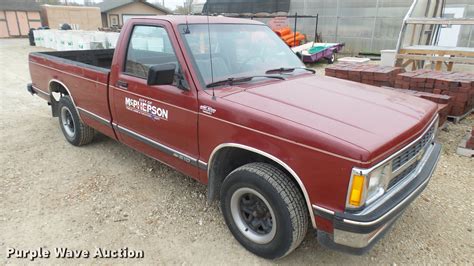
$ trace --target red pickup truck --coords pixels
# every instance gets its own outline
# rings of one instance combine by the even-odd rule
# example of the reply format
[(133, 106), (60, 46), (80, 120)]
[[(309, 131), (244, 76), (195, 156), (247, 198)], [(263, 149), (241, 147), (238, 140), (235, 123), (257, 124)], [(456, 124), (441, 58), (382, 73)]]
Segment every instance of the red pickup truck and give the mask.
[(219, 17), (191, 16), (160, 16), (130, 19), (123, 28), (115, 50), (36, 52), (29, 55), (29, 64), (32, 82), (27, 87), (28, 91), (46, 100), (52, 109), (52, 115), (59, 118), (60, 127), (67, 141), (78, 147), (93, 141), (95, 131), (104, 134), (158, 160), (208, 185), (208, 200), (219, 199), (224, 219), (234, 237), (248, 250), (265, 258), (275, 259), (287, 255), (301, 243), (310, 224), (316, 229), (318, 242), (328, 247), (358, 254), (364, 253), (385, 233), (404, 210), (425, 188), (435, 168), (440, 152), (440, 145), (434, 142), (438, 119), (436, 105), (425, 100), (372, 86), (317, 75), (301, 63), (296, 55), (265, 25), (257, 21)]

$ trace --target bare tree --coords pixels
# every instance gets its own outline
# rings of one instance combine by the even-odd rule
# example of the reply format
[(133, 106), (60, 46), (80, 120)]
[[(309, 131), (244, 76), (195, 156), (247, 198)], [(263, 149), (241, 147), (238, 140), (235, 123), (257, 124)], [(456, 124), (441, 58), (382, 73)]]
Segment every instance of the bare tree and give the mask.
[(182, 15), (190, 13), (188, 12), (188, 8), (184, 6), (176, 6), (176, 7), (173, 11), (174, 14), (182, 14)]

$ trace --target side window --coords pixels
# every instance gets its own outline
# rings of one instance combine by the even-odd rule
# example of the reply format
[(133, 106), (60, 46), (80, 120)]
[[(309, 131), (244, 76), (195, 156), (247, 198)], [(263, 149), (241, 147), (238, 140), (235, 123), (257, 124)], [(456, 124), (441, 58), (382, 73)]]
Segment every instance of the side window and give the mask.
[(146, 79), (148, 76), (148, 71), (151, 66), (156, 65), (172, 63), (176, 65), (176, 72), (179, 73), (179, 64), (168, 35), (164, 28), (156, 26), (135, 26), (132, 33), (128, 47), (126, 60), (124, 70), (125, 73)]

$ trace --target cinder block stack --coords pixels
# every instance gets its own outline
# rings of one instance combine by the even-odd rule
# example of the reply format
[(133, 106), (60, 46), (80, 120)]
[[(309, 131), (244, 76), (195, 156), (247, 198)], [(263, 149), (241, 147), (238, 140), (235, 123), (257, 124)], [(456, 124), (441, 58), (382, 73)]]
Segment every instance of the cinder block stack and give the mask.
[(402, 73), (398, 75), (395, 82), (395, 87), (397, 88), (413, 90), (417, 91), (451, 96), (452, 100), (452, 106), (449, 115), (454, 116), (461, 116), (474, 108), (474, 74), (466, 72), (445, 72), (426, 70), (416, 70), (418, 71)]
[(340, 63), (327, 67), (325, 70), (325, 75), (348, 80), (376, 86), (383, 86), (394, 87), (395, 81), (398, 74), (405, 72), (404, 68), (396, 67), (391, 67), (375, 65), (371, 64), (349, 63)]

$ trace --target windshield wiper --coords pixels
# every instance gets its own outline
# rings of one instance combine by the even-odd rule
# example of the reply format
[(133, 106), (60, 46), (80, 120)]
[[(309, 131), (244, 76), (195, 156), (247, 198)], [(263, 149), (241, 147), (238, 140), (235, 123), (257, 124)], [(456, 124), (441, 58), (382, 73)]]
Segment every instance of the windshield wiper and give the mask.
[(205, 86), (208, 88), (215, 87), (223, 85), (232, 85), (235, 83), (239, 83), (248, 82), (255, 78), (260, 78), (258, 77), (264, 78), (268, 78), (284, 80), (286, 78), (281, 77), (281, 76), (261, 75), (257, 76), (237, 77), (232, 77), (222, 80), (210, 83)]
[(314, 74), (317, 72), (313, 69), (304, 67), (294, 67), (290, 68), (280, 67), (282, 68), (271, 69), (266, 71), (265, 73), (267, 74), (271, 74), (280, 73), (280, 74), (285, 73), (290, 73), (295, 71), (295, 69), (300, 69), (308, 71)]

